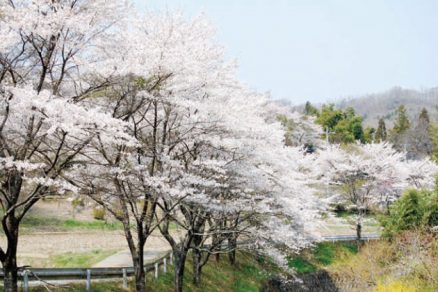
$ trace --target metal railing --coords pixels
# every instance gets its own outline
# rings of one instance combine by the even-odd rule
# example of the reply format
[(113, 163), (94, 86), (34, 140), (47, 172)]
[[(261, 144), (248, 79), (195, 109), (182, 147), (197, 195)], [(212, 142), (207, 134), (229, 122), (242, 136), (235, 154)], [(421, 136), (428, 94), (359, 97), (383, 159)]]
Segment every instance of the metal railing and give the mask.
[[(38, 268), (25, 268), (19, 271), (19, 276), (22, 281), (22, 287), (24, 292), (29, 291), (29, 285), (30, 281), (39, 281), (42, 285), (46, 284), (50, 284), (50, 281), (81, 281), (81, 280), (85, 281), (86, 287), (86, 291), (91, 291), (92, 280), (105, 279), (114, 279), (123, 278), (123, 288), (128, 288), (128, 277), (133, 277), (135, 272), (133, 267), (119, 267), (115, 268)], [(171, 251), (162, 256), (151, 263), (145, 264), (144, 268), (146, 273), (154, 272), (154, 277), (158, 278), (161, 269), (166, 274), (168, 265), (173, 263), (172, 252)], [(0, 269), (0, 278), (4, 277), (3, 269)]]
[[(322, 237), (322, 241), (328, 242), (333, 241), (331, 242), (344, 241), (356, 241), (357, 239), (357, 237), (353, 235), (339, 235), (335, 236), (326, 236)], [(361, 240), (364, 241), (376, 240), (380, 239), (380, 235), (376, 234), (369, 234), (371, 235), (367, 235), (361, 236)]]

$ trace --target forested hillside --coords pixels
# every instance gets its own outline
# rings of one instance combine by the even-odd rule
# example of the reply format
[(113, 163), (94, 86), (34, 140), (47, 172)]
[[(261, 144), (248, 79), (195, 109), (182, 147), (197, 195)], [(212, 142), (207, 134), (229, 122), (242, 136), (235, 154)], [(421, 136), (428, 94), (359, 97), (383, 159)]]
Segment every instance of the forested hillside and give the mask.
[(363, 116), (365, 125), (376, 127), (379, 119), (379, 118), (383, 117), (388, 124), (391, 126), (396, 116), (396, 110), (401, 105), (405, 105), (409, 116), (411, 120), (416, 119), (423, 108), (427, 108), (430, 116), (433, 121), (438, 120), (438, 88), (434, 88), (420, 91), (409, 89), (404, 89), (400, 87), (395, 87), (385, 92), (367, 95), (356, 98), (349, 98), (336, 102), (337, 107), (344, 108), (353, 107), (358, 115)]

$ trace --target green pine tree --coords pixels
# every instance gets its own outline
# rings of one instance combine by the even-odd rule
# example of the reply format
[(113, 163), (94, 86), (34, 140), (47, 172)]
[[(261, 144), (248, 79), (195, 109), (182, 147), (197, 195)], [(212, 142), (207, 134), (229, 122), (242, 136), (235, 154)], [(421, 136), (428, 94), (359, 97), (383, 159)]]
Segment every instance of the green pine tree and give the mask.
[(419, 116), (419, 124), (426, 124), (428, 127), (430, 123), (430, 120), (428, 112), (426, 108), (423, 108)]
[(387, 133), (386, 126), (385, 122), (383, 118), (380, 118), (378, 122), (378, 126), (376, 131), (375, 134), (375, 141), (378, 142), (386, 141), (387, 139)]
[(394, 135), (398, 135), (406, 133), (410, 128), (410, 123), (405, 106), (404, 105), (400, 105), (396, 112), (397, 116), (392, 131)]
[(312, 116), (318, 116), (319, 114), (318, 109), (312, 105), (308, 100), (305, 105), (304, 111), (305, 115)]
[(407, 151), (410, 156), (412, 148), (410, 136), (410, 132), (411, 125), (409, 119), (407, 115), (407, 111), (404, 105), (401, 105), (396, 111), (396, 118), (394, 122), (394, 126), (390, 133), (390, 139), (396, 149), (401, 150)]

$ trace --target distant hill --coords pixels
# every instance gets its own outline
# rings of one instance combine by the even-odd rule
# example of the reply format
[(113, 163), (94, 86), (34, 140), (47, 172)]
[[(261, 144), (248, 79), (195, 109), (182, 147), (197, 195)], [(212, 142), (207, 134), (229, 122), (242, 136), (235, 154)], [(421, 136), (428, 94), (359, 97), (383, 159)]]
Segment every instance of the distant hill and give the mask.
[(438, 121), (438, 87), (426, 90), (420, 91), (408, 89), (404, 89), (400, 87), (397, 87), (382, 93), (368, 95), (361, 97), (344, 99), (335, 103), (339, 108), (353, 107), (357, 113), (363, 116), (365, 125), (372, 126), (376, 126), (379, 118), (382, 117), (388, 122), (388, 125), (392, 125), (395, 115), (395, 110), (402, 104), (406, 106), (411, 120), (416, 119), (423, 107), (427, 109), (432, 121)]

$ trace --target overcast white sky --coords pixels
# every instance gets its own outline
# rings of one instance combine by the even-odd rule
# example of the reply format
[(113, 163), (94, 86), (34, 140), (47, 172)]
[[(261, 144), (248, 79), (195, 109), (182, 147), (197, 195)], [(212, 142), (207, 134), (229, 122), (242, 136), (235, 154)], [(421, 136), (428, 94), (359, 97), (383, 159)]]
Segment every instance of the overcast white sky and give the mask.
[(217, 28), (219, 39), (226, 48), (229, 57), (238, 59), (240, 64), (239, 75), (240, 79), (251, 87), (260, 91), (271, 91), (274, 98), (291, 100), (294, 104), (309, 100), (318, 102), (341, 97), (378, 92), (397, 86), (417, 89), (438, 86), (438, 0), (135, 0), (139, 10), (159, 10), (166, 9), (183, 11), (188, 17), (204, 12)]

